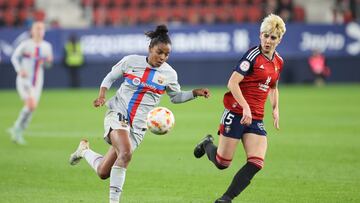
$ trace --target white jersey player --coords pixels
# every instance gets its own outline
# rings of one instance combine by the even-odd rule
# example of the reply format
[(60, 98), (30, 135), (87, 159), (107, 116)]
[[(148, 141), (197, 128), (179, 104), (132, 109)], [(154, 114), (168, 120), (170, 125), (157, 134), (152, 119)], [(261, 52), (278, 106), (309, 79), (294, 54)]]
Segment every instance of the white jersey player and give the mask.
[(25, 141), (23, 137), (23, 133), (31, 119), (32, 114), (38, 104), (41, 95), (44, 77), (44, 67), (49, 67), (52, 62), (53, 58), (52, 48), (51, 44), (43, 40), (45, 33), (45, 26), (43, 22), (35, 22), (31, 29), (32, 38), (21, 42), (15, 50), (11, 58), (11, 61), (17, 74), (16, 81), (16, 88), (21, 98), (24, 102), (24, 106), (15, 122), (13, 127), (9, 130), (12, 136), (11, 137), (14, 142), (20, 144), (25, 144)]
[(82, 140), (79, 145), (78, 149), (70, 156), (70, 162), (72, 165), (77, 164), (83, 156), (101, 179), (106, 179), (110, 176), (110, 203), (119, 203), (120, 197), (125, 179), (126, 169), (131, 159), (132, 153), (142, 141), (146, 130), (146, 114), (157, 105), (160, 101), (161, 96), (165, 93), (169, 95), (173, 103), (182, 103), (193, 99), (198, 96), (203, 96), (206, 98), (210, 96), (209, 89), (195, 89), (191, 91), (181, 91), (176, 72), (166, 61), (168, 59), (171, 48), (171, 42), (167, 33), (169, 29), (164, 25), (159, 25), (155, 31), (146, 32), (146, 35), (151, 39), (148, 56), (130, 55), (125, 57), (113, 67), (111, 72), (105, 77), (101, 85), (98, 98), (94, 102), (94, 106), (98, 107), (105, 104), (105, 93), (116, 79), (123, 77), (124, 81), (118, 90), (115, 96), (110, 99), (106, 102), (108, 109), (104, 120), (105, 132), (104, 137), (107, 142), (112, 145), (105, 156), (103, 156), (89, 149), (89, 145), (87, 140)]
[[(125, 57), (117, 64), (112, 69), (112, 70), (104, 79), (101, 86), (109, 89), (114, 81), (121, 77), (125, 78), (123, 83), (122, 83), (115, 96), (110, 99), (106, 104), (109, 110), (106, 119), (110, 122), (105, 122), (105, 139), (111, 144), (108, 135), (110, 129), (115, 129), (111, 122), (111, 118), (118, 122), (120, 115), (130, 124), (126, 127), (130, 127), (132, 139), (131, 140), (132, 149), (135, 149), (141, 142), (146, 129), (146, 117), (149, 111), (159, 104), (162, 94), (167, 93), (173, 103), (180, 103), (185, 102), (194, 98), (193, 91), (181, 91), (180, 86), (177, 80), (177, 73), (170, 65), (165, 62), (159, 67), (152, 69), (148, 62), (146, 56), (132, 55)], [(122, 129), (124, 127), (118, 126)]]

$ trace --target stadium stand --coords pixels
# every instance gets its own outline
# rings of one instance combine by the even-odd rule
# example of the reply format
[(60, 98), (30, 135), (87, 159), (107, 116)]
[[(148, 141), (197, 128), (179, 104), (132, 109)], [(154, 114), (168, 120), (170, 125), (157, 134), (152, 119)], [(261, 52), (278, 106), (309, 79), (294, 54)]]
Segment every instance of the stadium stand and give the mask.
[[(309, 0), (67, 0), (59, 1), (37, 0), (0, 0), (0, 27), (13, 27), (28, 26), (35, 20), (45, 20), (49, 23), (67, 28), (72, 27), (79, 28), (92, 26), (99, 27), (109, 26), (110, 27), (161, 23), (176, 24), (211, 24), (218, 23), (222, 24), (233, 23), (258, 23), (262, 18), (270, 13), (274, 13), (280, 15), (286, 22), (327, 23), (348, 23), (354, 21), (358, 21), (360, 13), (360, 0), (336, 0), (332, 1), (324, 0), (313, 1)], [(323, 12), (318, 12), (319, 9), (326, 10)], [(67, 14), (63, 15), (65, 9)]]
[[(208, 24), (219, 23), (223, 24), (232, 23), (242, 23), (247, 22), (252, 23), (256, 23), (265, 16), (268, 5), (272, 5), (270, 0), (226, 0), (222, 1), (218, 0), (92, 0), (81, 0), (82, 8), (91, 7), (93, 11), (93, 17), (92, 24), (95, 26), (111, 26), (134, 25), (164, 22), (178, 24), (184, 23), (187, 24)], [(305, 20), (305, 13), (303, 7), (298, 5), (294, 7), (292, 0), (279, 0), (276, 4), (274, 11), (281, 11), (278, 7), (285, 7), (284, 4), (291, 3), (291, 10), (287, 10), (289, 14), (294, 14), (294, 21), (298, 22)], [(289, 20), (293, 20), (291, 17)]]
[[(28, 24), (28, 21), (33, 19), (35, 15), (33, 15), (40, 11), (35, 9), (34, 4), (34, 0), (14, 0), (8, 1), (4, 0), (0, 0), (0, 26), (13, 27), (24, 26)], [(36, 17), (38, 17), (37, 14)]]

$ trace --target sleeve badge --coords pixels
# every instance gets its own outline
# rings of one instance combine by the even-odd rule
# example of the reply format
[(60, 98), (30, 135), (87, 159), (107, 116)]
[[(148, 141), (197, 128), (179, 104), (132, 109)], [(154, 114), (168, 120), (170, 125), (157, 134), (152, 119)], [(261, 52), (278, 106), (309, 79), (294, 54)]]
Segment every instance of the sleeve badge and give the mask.
[(250, 66), (250, 65), (249, 61), (242, 61), (239, 67), (241, 68), (239, 69), (245, 72), (249, 70)]

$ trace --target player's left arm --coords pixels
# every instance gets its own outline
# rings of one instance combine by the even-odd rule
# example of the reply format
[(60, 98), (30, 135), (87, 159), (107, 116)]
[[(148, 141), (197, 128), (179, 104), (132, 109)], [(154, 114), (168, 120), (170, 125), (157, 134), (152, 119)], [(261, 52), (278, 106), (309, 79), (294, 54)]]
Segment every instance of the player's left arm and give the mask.
[(274, 121), (273, 120), (274, 127), (278, 130), (280, 129), (279, 124), (279, 95), (278, 84), (278, 80), (274, 86), (270, 88), (269, 95), (270, 102), (272, 107), (272, 113)]
[(49, 48), (47, 49), (49, 49), (48, 54), (45, 59), (44, 62), (45, 69), (46, 68), (51, 68), (51, 65), (52, 67), (54, 57), (53, 56), (53, 50), (51, 44), (49, 44)]
[(202, 96), (206, 98), (210, 97), (210, 93), (209, 89), (205, 88), (201, 88), (195, 89), (188, 91), (182, 91), (177, 79), (177, 74), (175, 73), (174, 77), (171, 81), (166, 88), (166, 91), (169, 96), (172, 103), (183, 103), (194, 99), (199, 96)]

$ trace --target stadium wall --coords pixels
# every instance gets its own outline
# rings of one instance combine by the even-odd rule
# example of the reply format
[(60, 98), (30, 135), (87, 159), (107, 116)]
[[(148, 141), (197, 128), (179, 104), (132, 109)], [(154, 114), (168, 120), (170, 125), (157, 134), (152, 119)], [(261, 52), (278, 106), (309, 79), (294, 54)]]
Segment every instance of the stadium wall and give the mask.
[[(259, 41), (259, 25), (253, 24), (238, 25), (194, 26), (170, 27), (173, 47), (169, 62), (178, 72), (180, 82), (184, 85), (208, 84), (213, 85), (225, 85), (229, 75), (236, 63), (248, 48), (256, 46)], [(287, 32), (278, 48), (279, 53), (283, 56), (285, 63), (284, 71), (281, 76), (281, 83), (307, 83), (313, 79), (306, 60), (314, 49), (320, 50), (327, 56), (328, 64), (332, 71), (329, 82), (360, 82), (360, 24), (353, 23), (346, 25), (315, 25), (291, 24), (287, 26)], [(81, 87), (94, 87), (99, 85), (102, 79), (114, 64), (124, 56), (132, 53), (146, 54), (148, 43), (143, 33), (154, 28), (148, 26), (146, 27), (109, 28), (99, 28), (75, 30), (49, 30), (45, 38), (52, 43), (54, 48), (55, 63), (52, 69), (46, 71), (45, 86), (50, 87), (68, 87), (68, 74), (62, 63), (63, 53), (63, 46), (69, 36), (74, 33), (78, 35), (84, 50), (87, 65), (81, 70)], [(0, 88), (13, 88), (15, 84), (15, 73), (10, 63), (10, 57), (13, 50), (21, 41), (30, 36), (24, 29), (3, 29), (0, 33), (0, 45), (2, 60), (0, 67)]]

